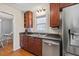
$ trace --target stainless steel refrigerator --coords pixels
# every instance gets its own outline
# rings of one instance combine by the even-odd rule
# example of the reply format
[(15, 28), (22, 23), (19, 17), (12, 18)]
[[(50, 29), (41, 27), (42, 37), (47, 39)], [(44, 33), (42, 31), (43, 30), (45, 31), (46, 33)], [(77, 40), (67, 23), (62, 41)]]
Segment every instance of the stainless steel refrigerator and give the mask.
[(62, 12), (61, 17), (62, 15), (61, 19), (62, 17), (62, 24), (63, 34), (62, 38), (63, 44), (63, 54), (65, 55), (69, 54), (70, 55), (75, 55), (73, 56), (78, 55), (79, 55), (79, 4), (75, 4), (77, 5), (70, 6), (63, 9)]

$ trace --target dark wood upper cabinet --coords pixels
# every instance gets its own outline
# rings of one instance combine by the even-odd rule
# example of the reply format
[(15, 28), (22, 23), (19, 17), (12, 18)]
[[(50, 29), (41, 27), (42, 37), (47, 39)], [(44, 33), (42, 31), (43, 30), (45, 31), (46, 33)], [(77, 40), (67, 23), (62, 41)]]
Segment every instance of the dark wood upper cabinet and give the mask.
[(50, 3), (50, 27), (55, 28), (59, 27), (60, 25), (60, 11), (64, 8), (77, 4), (78, 3)]
[(59, 18), (60, 20), (59, 11), (59, 4), (57, 3), (50, 3), (50, 27), (54, 28), (59, 27), (59, 21), (60, 23)]
[(33, 25), (33, 12), (31, 11), (26, 11), (24, 14), (24, 28), (30, 28), (31, 27), (32, 29)]
[(62, 9), (76, 4), (78, 3), (60, 3), (59, 5), (60, 9)]

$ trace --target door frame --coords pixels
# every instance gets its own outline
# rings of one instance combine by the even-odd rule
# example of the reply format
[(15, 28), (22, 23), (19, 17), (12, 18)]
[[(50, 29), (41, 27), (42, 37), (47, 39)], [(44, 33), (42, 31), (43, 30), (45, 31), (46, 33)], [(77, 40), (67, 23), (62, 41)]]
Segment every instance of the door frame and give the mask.
[(14, 42), (13, 44), (14, 40), (14, 24), (13, 26), (14, 23), (14, 15), (3, 11), (0, 11), (1, 12), (12, 16), (13, 18), (11, 19), (12, 21), (12, 30), (13, 34), (12, 45), (12, 52), (13, 50)]

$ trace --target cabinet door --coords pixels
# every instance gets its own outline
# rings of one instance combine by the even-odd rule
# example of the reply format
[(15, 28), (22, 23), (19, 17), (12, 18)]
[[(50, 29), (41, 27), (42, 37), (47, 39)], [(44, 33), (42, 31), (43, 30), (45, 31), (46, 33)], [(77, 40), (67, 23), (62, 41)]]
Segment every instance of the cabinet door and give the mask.
[(29, 13), (29, 27), (33, 27), (33, 14), (30, 10)]
[(54, 28), (57, 27), (59, 27), (59, 18), (60, 20), (59, 15), (59, 4), (57, 3), (51, 3), (50, 6), (50, 26)]
[(32, 52), (33, 54), (34, 50), (33, 52), (33, 48), (34, 42), (33, 44), (34, 41), (32, 37), (29, 37), (28, 46), (28, 51)]
[(22, 34), (20, 34), (20, 44), (21, 48), (24, 48), (24, 35)]
[(21, 34), (20, 35), (20, 45), (22, 48), (23, 44), (22, 46), (23, 38)]
[(42, 43), (41, 39), (37, 38), (34, 38), (34, 42), (33, 47), (34, 54), (38, 55), (39, 56), (43, 55), (42, 54)]
[(24, 50), (28, 50), (28, 46), (29, 42), (28, 36), (24, 35), (26, 34), (21, 34), (20, 37), (20, 44), (21, 48), (26, 49)]
[(26, 28), (33, 27), (33, 13), (30, 11), (28, 11), (24, 13), (24, 27)]
[(24, 27), (27, 28), (29, 27), (29, 15), (27, 11), (25, 14), (24, 12)]
[(28, 45), (29, 41), (28, 43), (29, 39), (28, 36), (24, 35), (24, 41), (23, 39), (24, 49), (27, 50), (28, 50)]

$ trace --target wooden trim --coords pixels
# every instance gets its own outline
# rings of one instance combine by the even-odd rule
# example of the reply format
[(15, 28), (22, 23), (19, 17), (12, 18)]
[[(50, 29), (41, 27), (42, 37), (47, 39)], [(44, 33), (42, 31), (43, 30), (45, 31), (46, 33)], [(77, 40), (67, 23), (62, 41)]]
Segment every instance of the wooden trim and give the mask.
[[(60, 3), (60, 10), (61, 9), (71, 6), (78, 4), (79, 3)], [(61, 4), (68, 4), (64, 6), (61, 5)]]

